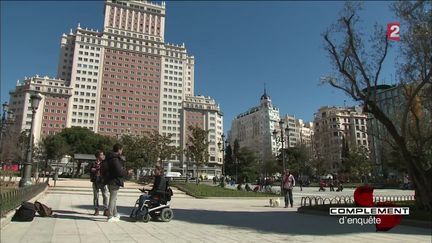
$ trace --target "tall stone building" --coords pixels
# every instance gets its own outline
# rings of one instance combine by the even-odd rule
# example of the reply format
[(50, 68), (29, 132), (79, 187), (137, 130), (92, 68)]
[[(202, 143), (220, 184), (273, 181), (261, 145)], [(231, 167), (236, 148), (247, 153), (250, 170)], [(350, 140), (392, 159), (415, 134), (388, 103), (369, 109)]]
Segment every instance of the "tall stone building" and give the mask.
[[(218, 143), (223, 143), (222, 139), (223, 129), (223, 115), (218, 104), (216, 104), (215, 100), (209, 97), (201, 96), (187, 96), (183, 102), (183, 106), (181, 116), (181, 133), (186, 135), (182, 139), (181, 143), (183, 149), (186, 149), (189, 141), (188, 138), (190, 134), (189, 126), (196, 126), (208, 131), (209, 151), (209, 157), (207, 165), (202, 168), (198, 168), (201, 172), (210, 175), (222, 175), (223, 155), (222, 148), (218, 147)], [(183, 164), (188, 163), (190, 158), (182, 157)], [(194, 168), (189, 167), (190, 170)]]
[[(214, 107), (215, 101), (208, 97), (194, 97), (194, 80), (195, 58), (189, 55), (184, 43), (179, 45), (166, 43), (164, 38), (165, 32), (165, 2), (105, 0), (103, 29), (101, 31), (85, 28), (79, 24), (75, 30), (70, 30), (69, 34), (63, 34), (61, 38), (59, 60), (57, 70), (57, 78), (42, 82), (47, 87), (54, 83), (60, 85), (69, 95), (63, 93), (64, 101), (62, 109), (61, 124), (54, 123), (55, 120), (37, 120), (35, 126), (41, 128), (46, 124), (45, 134), (51, 134), (61, 128), (74, 126), (83, 127), (104, 135), (117, 136), (124, 134), (143, 135), (155, 130), (164, 135), (172, 134), (172, 145), (182, 147), (186, 135), (182, 118), (184, 105), (192, 103), (191, 98), (199, 104), (210, 102)], [(220, 108), (208, 108), (208, 118), (215, 118), (214, 112), (220, 114), (218, 128), (211, 132), (210, 140), (220, 136), (223, 128)], [(28, 92), (23, 99), (22, 90), (25, 82), (17, 85), (16, 91), (11, 92), (15, 100), (20, 94), (22, 105), (28, 105)], [(27, 112), (23, 107), (17, 107), (16, 114), (26, 118), (21, 122), (28, 125)], [(221, 158), (221, 154), (214, 154), (210, 159), (217, 164)], [(52, 105), (53, 101), (48, 101), (47, 105)], [(211, 122), (206, 128), (211, 129)], [(209, 148), (212, 153), (214, 148), (214, 146)], [(53, 87), (51, 92), (55, 92)]]
[(342, 148), (345, 140), (351, 148), (354, 146), (362, 146), (366, 148), (369, 148), (367, 129), (367, 115), (364, 114), (361, 107), (327, 107), (321, 107), (315, 115), (314, 123), (315, 127), (314, 136), (315, 149), (316, 157), (323, 159), (325, 169), (330, 172), (336, 172), (341, 168), (342, 156)]
[(40, 77), (38, 75), (17, 82), (15, 90), (10, 92), (10, 98), (9, 107), (15, 116), (14, 126), (21, 131), (29, 131), (31, 126), (32, 109), (31, 108), (30, 97), (34, 92), (38, 92), (42, 98), (40, 102), (35, 116), (33, 132), (35, 141), (38, 141), (42, 136), (51, 135), (61, 131), (67, 124), (66, 120), (67, 116), (67, 110), (72, 94), (72, 89), (66, 85), (64, 80), (62, 80), (46, 77), (48, 76)]
[(264, 94), (261, 96), (259, 105), (251, 108), (246, 112), (239, 115), (233, 120), (229, 136), (229, 141), (232, 146), (235, 140), (238, 140), (240, 147), (246, 147), (256, 152), (259, 158), (263, 161), (270, 159), (277, 154), (280, 148), (280, 144), (276, 140), (272, 133), (275, 129), (279, 129), (279, 109), (273, 105), (270, 97), (264, 89)]

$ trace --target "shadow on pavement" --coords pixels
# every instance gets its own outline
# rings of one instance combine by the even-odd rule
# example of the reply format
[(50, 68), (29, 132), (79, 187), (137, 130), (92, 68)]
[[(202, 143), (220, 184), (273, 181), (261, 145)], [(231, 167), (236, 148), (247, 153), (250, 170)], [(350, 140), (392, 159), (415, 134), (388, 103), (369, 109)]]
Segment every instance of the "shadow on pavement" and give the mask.
[[(301, 214), (292, 211), (288, 212), (248, 212), (234, 211), (230, 212), (224, 211), (217, 211), (193, 209), (173, 209), (174, 213), (174, 220), (197, 224), (214, 225), (233, 227), (248, 230), (253, 230), (260, 231), (264, 233), (283, 233), (303, 235), (334, 235), (358, 233), (375, 233), (375, 225), (347, 225), (349, 224), (340, 225), (338, 221), (339, 217), (322, 216), (314, 215)], [(399, 225), (387, 232), (379, 232), (376, 234), (394, 234), (430, 235), (430, 231), (427, 229), (404, 226)], [(123, 214), (129, 215), (133, 207), (124, 207), (118, 206), (118, 211)]]
[(81, 216), (77, 215), (67, 214), (59, 214), (55, 213), (53, 216), (53, 218), (64, 219), (81, 220), (99, 221), (106, 221), (106, 218), (94, 218)]

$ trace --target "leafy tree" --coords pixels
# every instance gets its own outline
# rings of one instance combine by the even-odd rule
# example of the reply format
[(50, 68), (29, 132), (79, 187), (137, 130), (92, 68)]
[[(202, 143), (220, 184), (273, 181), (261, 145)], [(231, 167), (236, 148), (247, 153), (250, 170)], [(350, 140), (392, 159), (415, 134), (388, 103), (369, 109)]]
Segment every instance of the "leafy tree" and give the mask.
[(208, 135), (208, 131), (205, 130), (197, 126), (192, 126), (191, 124), (188, 128), (191, 133), (188, 138), (189, 144), (188, 150), (188, 154), (198, 168), (200, 166), (208, 162), (209, 158), (208, 145), (209, 147)]
[(159, 163), (163, 166), (163, 161), (165, 161), (175, 155), (178, 154), (178, 148), (172, 145), (172, 140), (173, 134), (163, 135), (159, 134), (156, 130), (150, 136), (149, 138), (150, 144), (154, 150), (154, 151), (159, 159)]
[(233, 157), (233, 151), (231, 145), (227, 145), (225, 149), (225, 156), (224, 160), (225, 170), (225, 175), (234, 175), (235, 173), (235, 165)]
[(432, 172), (431, 161), (429, 152), (431, 145), (432, 134), (430, 125), (431, 113), (424, 112), (422, 96), (431, 84), (432, 66), (432, 32), (431, 28), (432, 16), (431, 11), (432, 1), (400, 1), (393, 4), (393, 10), (401, 20), (403, 28), (401, 32), (400, 50), (398, 77), (400, 81), (400, 86), (406, 90), (406, 94), (402, 102), (403, 106), (399, 113), (401, 119), (395, 119), (385, 112), (376, 101), (377, 86), (381, 80), (380, 76), (383, 64), (391, 47), (384, 28), (376, 27), (372, 37), (369, 41), (364, 41), (366, 35), (361, 34), (359, 30), (359, 18), (356, 12), (361, 8), (352, 2), (347, 3), (346, 8), (338, 22), (324, 34), (325, 48), (338, 74), (329, 76), (323, 79), (323, 82), (343, 91), (357, 102), (363, 103), (365, 111), (369, 113), (382, 124), (388, 132), (398, 150), (402, 156), (414, 185), (416, 192), (416, 202), (421, 208), (432, 209)]
[(239, 149), (238, 156), (238, 177), (239, 183), (243, 183), (250, 182), (260, 175), (259, 174), (260, 170), (261, 170), (260, 165), (258, 162), (258, 158), (255, 153), (255, 152), (246, 147), (243, 147)]

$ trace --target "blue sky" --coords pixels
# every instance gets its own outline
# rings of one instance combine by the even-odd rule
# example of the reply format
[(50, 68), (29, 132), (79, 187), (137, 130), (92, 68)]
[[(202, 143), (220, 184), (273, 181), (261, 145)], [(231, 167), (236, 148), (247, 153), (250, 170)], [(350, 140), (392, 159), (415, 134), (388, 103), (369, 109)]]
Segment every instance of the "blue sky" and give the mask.
[[(168, 1), (167, 6), (165, 40), (170, 43), (185, 43), (189, 53), (196, 58), (195, 77), (196, 94), (200, 94), (213, 97), (220, 105), (225, 115), (225, 130), (229, 129), (232, 119), (237, 115), (258, 104), (265, 83), (274, 104), (279, 107), (281, 114), (292, 114), (307, 121), (312, 120), (315, 112), (323, 105), (343, 105), (345, 99), (349, 105), (352, 101), (341, 92), (330, 87), (318, 85), (320, 77), (333, 72), (323, 46), (322, 34), (331, 24), (335, 22), (344, 3), (337, 1), (331, 2), (315, 1), (231, 1), (192, 1), (188, 2), (176, 1)], [(103, 2), (71, 1), (15, 1), (1, 1), (1, 102), (8, 101), (9, 97), (8, 92), (13, 89), (17, 80), (21, 80), (26, 76), (41, 75), (56, 76), (59, 51), (59, 43), (62, 33), (68, 33), (71, 28), (75, 29), (79, 22), (81, 26), (101, 30), (103, 23)], [(371, 32), (375, 22), (385, 27), (388, 22), (398, 21), (388, 7), (391, 2), (381, 1), (365, 2), (365, 8), (361, 13), (364, 33)], [(397, 56), (394, 47), (384, 65), (383, 76), (389, 84), (394, 74), (394, 60)]]

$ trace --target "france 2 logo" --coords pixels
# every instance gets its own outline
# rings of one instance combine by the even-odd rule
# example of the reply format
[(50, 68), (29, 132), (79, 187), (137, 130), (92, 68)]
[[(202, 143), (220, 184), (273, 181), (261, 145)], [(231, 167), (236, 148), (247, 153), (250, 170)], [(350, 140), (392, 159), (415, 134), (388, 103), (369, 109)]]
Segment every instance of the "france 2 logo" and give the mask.
[(398, 22), (387, 23), (387, 38), (390, 40), (399, 41), (400, 39), (400, 23)]

